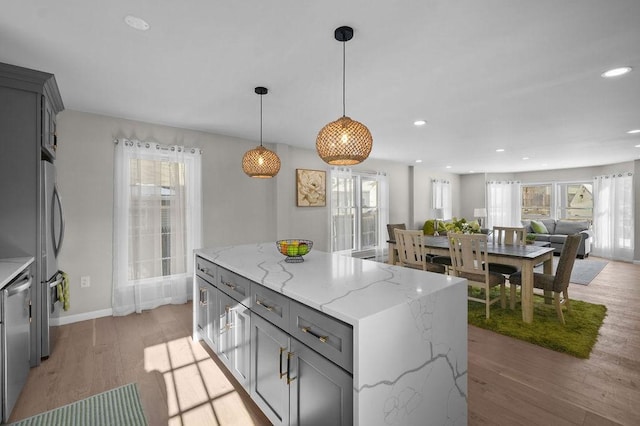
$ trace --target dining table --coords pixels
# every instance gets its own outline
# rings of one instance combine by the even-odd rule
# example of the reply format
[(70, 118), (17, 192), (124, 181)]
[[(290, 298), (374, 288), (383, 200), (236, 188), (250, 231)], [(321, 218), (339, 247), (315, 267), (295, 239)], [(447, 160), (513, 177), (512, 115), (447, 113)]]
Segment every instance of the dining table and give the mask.
[[(522, 272), (521, 297), (522, 315), (523, 323), (533, 323), (533, 292), (534, 266), (543, 263), (543, 272), (548, 275), (553, 273), (553, 248), (534, 245), (519, 245), (499, 244), (488, 240), (487, 247), (488, 262), (510, 265), (520, 268)], [(447, 236), (423, 236), (423, 255), (449, 256), (449, 244)], [(395, 240), (388, 240), (389, 250), (389, 258), (388, 263), (394, 264), (398, 261), (395, 252)]]

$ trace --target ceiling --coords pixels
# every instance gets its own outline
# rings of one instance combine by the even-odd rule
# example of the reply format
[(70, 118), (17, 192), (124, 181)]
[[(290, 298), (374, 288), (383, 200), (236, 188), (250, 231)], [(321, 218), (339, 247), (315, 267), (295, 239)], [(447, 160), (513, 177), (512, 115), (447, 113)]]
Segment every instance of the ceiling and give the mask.
[[(260, 100), (253, 87), (266, 86), (270, 93), (263, 98), (263, 141), (313, 149), (317, 133), (326, 123), (342, 116), (342, 45), (332, 37), (334, 29), (345, 24), (354, 27), (354, 39), (346, 43), (346, 114), (368, 126), (375, 140), (371, 158), (386, 159), (451, 173), (502, 172), (567, 168), (625, 162), (640, 158), (640, 134), (626, 133), (640, 127), (640, 0), (541, 0), (535, 1), (479, 0), (330, 0), (156, 1), (17, 0), (3, 2), (0, 18), (0, 61), (55, 74), (66, 108), (70, 109), (226, 135), (258, 141), (260, 132)], [(151, 25), (147, 32), (136, 31), (123, 22), (126, 15), (141, 17)], [(624, 76), (606, 80), (600, 76), (606, 69), (629, 65), (635, 70)], [(422, 128), (412, 125), (419, 118), (428, 121)]]

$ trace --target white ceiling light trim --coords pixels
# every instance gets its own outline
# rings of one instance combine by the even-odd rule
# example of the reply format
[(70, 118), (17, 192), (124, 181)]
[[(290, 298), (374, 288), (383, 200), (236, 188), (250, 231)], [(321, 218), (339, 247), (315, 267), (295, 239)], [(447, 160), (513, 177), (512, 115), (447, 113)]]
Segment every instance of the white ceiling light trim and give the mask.
[(137, 30), (143, 31), (147, 31), (150, 27), (150, 26), (146, 21), (141, 18), (131, 15), (127, 15), (124, 19), (125, 23), (131, 27)]
[(628, 73), (631, 72), (632, 68), (628, 66), (624, 66), (626, 67), (621, 67), (615, 68), (608, 70), (601, 74), (602, 77), (605, 78), (619, 77)]
[(413, 124), (418, 127), (423, 126), (427, 123), (426, 120), (415, 120)]
[(636, 134), (640, 133), (640, 129), (633, 129), (635, 130), (631, 130), (626, 133), (630, 134)]

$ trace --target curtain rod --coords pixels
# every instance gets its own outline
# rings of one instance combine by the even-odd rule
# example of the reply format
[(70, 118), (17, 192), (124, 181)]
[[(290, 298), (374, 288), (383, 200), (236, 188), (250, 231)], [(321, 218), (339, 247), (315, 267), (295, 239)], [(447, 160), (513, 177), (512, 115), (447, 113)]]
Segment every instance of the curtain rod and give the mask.
[(134, 140), (126, 138), (115, 138), (112, 143), (117, 144), (121, 142), (129, 142), (132, 144), (138, 144), (139, 147), (144, 143), (146, 148), (150, 148), (153, 143), (157, 149), (165, 151), (174, 150), (178, 147), (178, 151), (183, 150), (186, 152), (191, 151), (191, 153), (197, 153), (202, 154), (203, 152), (202, 148), (191, 147), (187, 147), (180, 145), (164, 145), (157, 142), (150, 142), (146, 141)]

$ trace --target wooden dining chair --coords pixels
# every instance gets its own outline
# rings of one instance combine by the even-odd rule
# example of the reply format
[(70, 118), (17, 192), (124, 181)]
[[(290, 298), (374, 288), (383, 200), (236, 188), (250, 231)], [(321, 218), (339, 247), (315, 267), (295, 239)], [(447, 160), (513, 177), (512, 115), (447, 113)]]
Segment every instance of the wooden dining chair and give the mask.
[[(526, 231), (524, 227), (513, 227), (493, 226), (492, 236), (494, 244), (521, 245), (526, 245)], [(489, 271), (503, 274), (507, 278), (520, 270), (517, 266), (495, 263), (489, 263)], [(514, 285), (510, 285), (510, 308), (514, 310), (516, 302), (516, 291), (517, 287)]]
[[(387, 226), (388, 236), (389, 240), (395, 241), (396, 239), (394, 231), (396, 229), (400, 229), (405, 230), (407, 226), (403, 223), (399, 223), (401, 224), (387, 224)], [(398, 259), (398, 254), (397, 247), (393, 249), (393, 253), (389, 252), (388, 255), (391, 264), (395, 264), (394, 259)]]
[[(488, 266), (487, 239), (487, 235), (483, 234), (464, 234), (448, 233), (450, 257), (452, 262), (451, 268), (454, 275), (459, 277), (466, 278), (469, 286), (483, 289), (484, 297), (480, 298), (470, 294), (467, 299), (474, 301), (486, 304), (486, 319), (490, 318), (490, 306), (499, 300), (503, 309), (506, 305), (505, 280), (504, 274), (489, 271)], [(500, 294), (498, 298), (491, 299), (490, 289), (496, 286), (500, 286)]]
[[(556, 270), (555, 274), (534, 273), (533, 282), (534, 288), (541, 289), (546, 293), (553, 293), (553, 300), (558, 318), (562, 324), (566, 324), (562, 310), (562, 305), (567, 306), (567, 312), (570, 312), (570, 303), (568, 294), (568, 290), (571, 274), (582, 238), (580, 234), (568, 235), (563, 246)], [(517, 272), (509, 277), (510, 285), (521, 285), (522, 281), (521, 272)]]
[(404, 230), (396, 228), (394, 231), (399, 262), (399, 265), (427, 271), (441, 273), (445, 273), (445, 267), (441, 265), (431, 263), (428, 257), (424, 254), (423, 245), (423, 232), (420, 230)]

